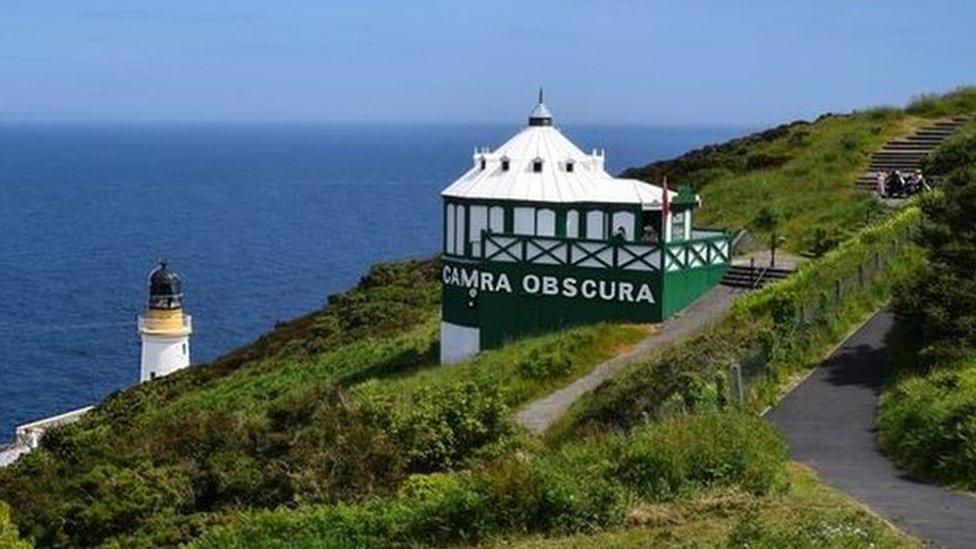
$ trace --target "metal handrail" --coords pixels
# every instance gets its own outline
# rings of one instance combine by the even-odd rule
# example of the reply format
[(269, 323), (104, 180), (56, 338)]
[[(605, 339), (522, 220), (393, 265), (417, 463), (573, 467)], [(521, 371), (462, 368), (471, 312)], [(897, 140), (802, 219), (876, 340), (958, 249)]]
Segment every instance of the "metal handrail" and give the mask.
[(752, 285), (753, 290), (760, 287), (763, 280), (770, 268), (767, 266), (762, 268), (759, 272), (758, 276), (755, 276), (755, 267), (753, 267), (753, 271), (754, 279)]

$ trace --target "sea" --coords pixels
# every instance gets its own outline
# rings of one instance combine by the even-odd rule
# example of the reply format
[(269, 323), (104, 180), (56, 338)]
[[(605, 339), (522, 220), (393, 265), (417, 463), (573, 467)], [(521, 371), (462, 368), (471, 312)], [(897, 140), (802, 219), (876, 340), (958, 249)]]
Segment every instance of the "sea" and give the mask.
[[(158, 260), (165, 259), (183, 278), (186, 307), (195, 324), (190, 350), (194, 364), (205, 362), (249, 342), (279, 322), (322, 307), (330, 295), (354, 285), (369, 266), (377, 262), (434, 255), (441, 242), (440, 190), (471, 166), (474, 146), (498, 146), (520, 126), (247, 124), (0, 124), (0, 443), (11, 437), (14, 425), (89, 404), (138, 382), (139, 344), (135, 318), (146, 307), (146, 275)], [(603, 147), (611, 174), (748, 132), (747, 128), (716, 126), (675, 127), (572, 126), (561, 129), (584, 150)]]

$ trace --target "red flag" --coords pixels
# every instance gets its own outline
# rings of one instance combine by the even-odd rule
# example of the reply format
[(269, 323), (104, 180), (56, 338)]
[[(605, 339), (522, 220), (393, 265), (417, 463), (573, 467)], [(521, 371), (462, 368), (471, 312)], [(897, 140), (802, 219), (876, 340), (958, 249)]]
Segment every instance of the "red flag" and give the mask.
[(666, 175), (663, 179), (662, 192), (663, 195), (662, 200), (662, 217), (665, 221), (670, 212), (670, 205), (668, 188)]

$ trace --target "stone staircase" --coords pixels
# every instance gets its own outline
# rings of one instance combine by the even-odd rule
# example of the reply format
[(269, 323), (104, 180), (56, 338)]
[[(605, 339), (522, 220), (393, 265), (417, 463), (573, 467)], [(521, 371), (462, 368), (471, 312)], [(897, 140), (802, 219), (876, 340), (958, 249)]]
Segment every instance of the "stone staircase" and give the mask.
[(875, 191), (877, 184), (877, 177), (879, 172), (888, 173), (897, 170), (907, 172), (920, 169), (924, 158), (937, 147), (970, 120), (964, 117), (955, 117), (950, 119), (940, 120), (918, 130), (913, 134), (907, 137), (889, 141), (882, 148), (871, 155), (869, 168), (856, 181), (857, 187), (869, 191)]
[(721, 284), (728, 287), (746, 289), (754, 289), (759, 288), (771, 282), (783, 279), (787, 277), (794, 272), (794, 269), (782, 266), (778, 267), (771, 267), (767, 265), (739, 265), (733, 264), (729, 268), (722, 280)]

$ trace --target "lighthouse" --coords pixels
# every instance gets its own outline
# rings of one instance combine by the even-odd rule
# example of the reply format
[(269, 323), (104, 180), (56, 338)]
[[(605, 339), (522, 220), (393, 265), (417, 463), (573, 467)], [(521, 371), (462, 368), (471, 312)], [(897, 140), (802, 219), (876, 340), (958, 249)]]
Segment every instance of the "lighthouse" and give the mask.
[(173, 373), (190, 366), (189, 339), (192, 329), (191, 317), (183, 312), (182, 305), (182, 294), (180, 277), (170, 269), (165, 261), (161, 261), (148, 276), (149, 296), (148, 305), (144, 316), (138, 316), (138, 328), (142, 341), (140, 382), (144, 382)]

